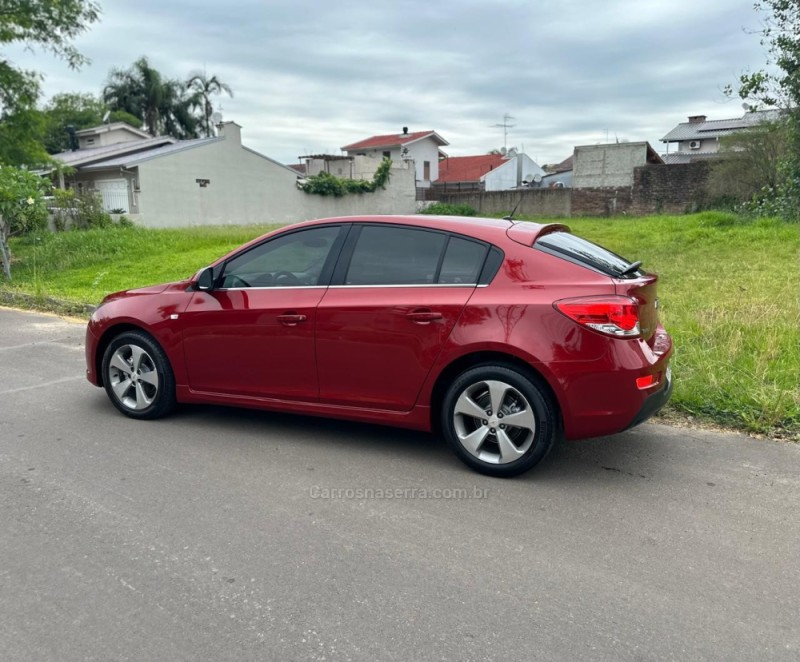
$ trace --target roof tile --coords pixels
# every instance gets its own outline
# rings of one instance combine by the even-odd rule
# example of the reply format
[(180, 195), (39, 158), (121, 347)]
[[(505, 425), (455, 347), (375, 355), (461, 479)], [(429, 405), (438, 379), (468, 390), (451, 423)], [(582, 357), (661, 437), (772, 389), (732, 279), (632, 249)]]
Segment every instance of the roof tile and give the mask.
[(340, 148), (345, 151), (350, 151), (358, 149), (375, 149), (385, 147), (396, 147), (416, 141), (429, 136), (434, 137), (439, 143), (444, 145), (449, 144), (432, 130), (403, 134), (391, 134), (374, 136)]
[(433, 183), (440, 184), (462, 182), (478, 182), (482, 176), (506, 162), (506, 157), (499, 154), (486, 154), (484, 155), (457, 157), (450, 157), (439, 162), (439, 178)]

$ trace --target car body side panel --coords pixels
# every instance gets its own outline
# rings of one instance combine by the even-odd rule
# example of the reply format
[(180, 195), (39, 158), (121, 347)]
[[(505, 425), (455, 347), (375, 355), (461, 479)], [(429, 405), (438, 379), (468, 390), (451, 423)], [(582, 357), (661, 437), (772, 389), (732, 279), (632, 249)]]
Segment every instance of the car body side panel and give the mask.
[[(388, 410), (407, 411), (414, 406), (419, 392), (467, 301), (474, 290), (474, 286), (446, 287), (340, 287), (330, 286), (317, 311), (316, 349), (321, 402), (340, 405), (367, 406)], [(441, 318), (429, 321), (416, 321), (408, 316), (416, 312), (438, 314)]]
[(299, 401), (263, 397), (241, 396), (225, 394), (211, 394), (193, 391), (187, 386), (178, 386), (177, 391), (178, 402), (196, 404), (213, 404), (292, 413), (393, 426), (424, 431), (431, 431), (431, 421), (429, 408), (418, 404), (408, 411), (396, 411), (384, 409), (353, 406), (344, 406), (326, 403)]
[[(319, 396), (314, 351), (314, 329), (316, 308), (325, 291), (325, 287), (295, 288), (250, 288), (194, 292), (190, 305), (180, 318), (184, 336), (183, 347), (189, 383), (192, 390), (226, 394), (290, 398), (313, 401)], [(281, 321), (289, 316), (300, 321), (294, 322)]]

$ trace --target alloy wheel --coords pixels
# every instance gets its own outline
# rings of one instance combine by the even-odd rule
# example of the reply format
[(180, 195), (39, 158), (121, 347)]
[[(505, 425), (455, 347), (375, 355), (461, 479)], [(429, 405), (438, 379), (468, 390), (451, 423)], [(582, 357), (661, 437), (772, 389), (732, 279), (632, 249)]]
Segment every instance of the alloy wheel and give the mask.
[(151, 406), (158, 396), (159, 386), (159, 377), (154, 360), (147, 351), (138, 345), (130, 344), (124, 344), (115, 350), (108, 364), (108, 379), (114, 394), (118, 401), (125, 407), (134, 411), (141, 411)]
[(463, 448), (476, 458), (490, 464), (507, 464), (522, 458), (534, 442), (537, 425), (535, 415), (531, 405), (518, 389), (505, 382), (497, 380), (483, 380), (471, 384), (462, 391), (456, 400), (453, 412), (453, 424), (456, 435)]

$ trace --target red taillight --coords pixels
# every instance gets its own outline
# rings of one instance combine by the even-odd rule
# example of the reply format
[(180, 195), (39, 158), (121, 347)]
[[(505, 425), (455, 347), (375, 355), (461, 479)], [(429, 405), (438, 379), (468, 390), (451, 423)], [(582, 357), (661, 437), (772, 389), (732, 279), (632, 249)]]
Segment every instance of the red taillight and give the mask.
[(554, 306), (562, 313), (580, 324), (612, 337), (632, 338), (640, 335), (638, 304), (633, 299), (626, 297), (611, 295), (602, 297), (590, 297), (562, 300), (555, 302)]

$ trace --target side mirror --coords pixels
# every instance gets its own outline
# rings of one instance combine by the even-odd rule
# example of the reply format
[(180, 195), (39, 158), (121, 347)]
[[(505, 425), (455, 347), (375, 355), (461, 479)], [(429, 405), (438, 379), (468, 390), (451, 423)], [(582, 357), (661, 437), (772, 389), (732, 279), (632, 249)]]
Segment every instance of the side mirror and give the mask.
[(203, 291), (209, 291), (213, 289), (216, 278), (213, 267), (205, 267), (199, 274), (196, 280), (196, 289)]

